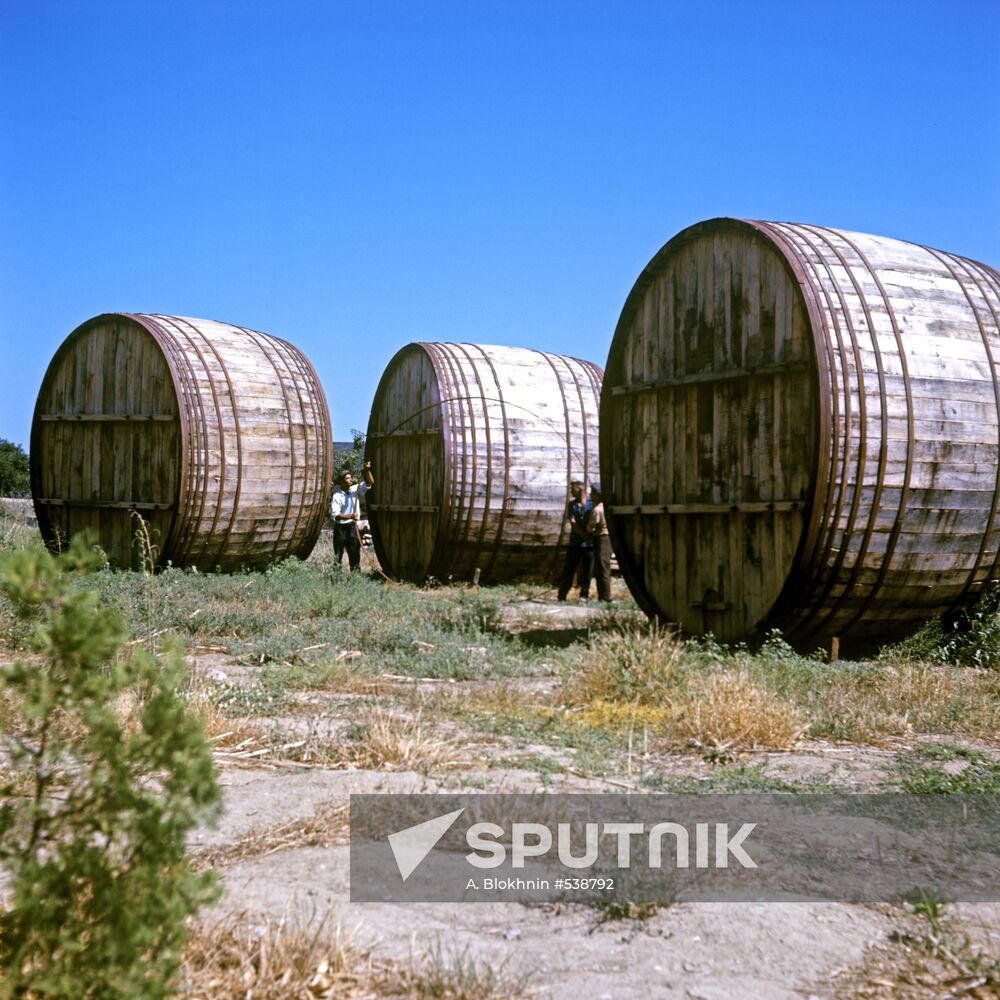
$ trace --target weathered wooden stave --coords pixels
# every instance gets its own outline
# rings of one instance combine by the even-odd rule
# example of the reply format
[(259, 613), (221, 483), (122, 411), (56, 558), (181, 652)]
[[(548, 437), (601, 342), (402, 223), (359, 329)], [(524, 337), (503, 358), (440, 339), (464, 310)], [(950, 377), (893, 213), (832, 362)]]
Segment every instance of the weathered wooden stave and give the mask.
[(471, 580), (479, 569), (483, 582), (550, 577), (558, 564), (566, 537), (564, 515), (569, 480), (596, 478), (598, 466), (596, 420), (602, 370), (588, 362), (527, 349), (467, 344), (415, 343), (401, 349), (388, 365), (377, 390), (368, 427), (367, 454), (377, 465), (377, 484), (367, 503), (376, 551), (383, 569), (392, 576), (420, 582), (428, 578)]
[[(1000, 354), (1000, 276), (983, 264), (898, 241), (801, 225), (715, 220), (689, 228), (667, 244), (644, 271), (626, 302), (610, 353), (601, 410), (602, 475), (611, 506), (685, 502), (717, 488), (720, 500), (806, 500), (810, 514), (757, 514), (757, 528), (737, 529), (722, 516), (698, 526), (696, 513), (670, 527), (630, 515), (613, 516), (611, 530), (623, 573), (646, 610), (696, 631), (741, 640), (764, 628), (781, 627), (796, 641), (891, 637), (969, 597), (997, 575), (1000, 541), (997, 442), (1000, 383), (994, 374)], [(724, 416), (727, 406), (769, 428), (770, 450), (754, 423)], [(782, 467), (797, 445), (800, 474), (794, 483)], [(778, 368), (770, 394), (747, 387), (766, 378), (768, 366)], [(793, 368), (805, 362), (810, 380), (794, 384)], [(632, 465), (627, 454), (634, 441), (646, 459)], [(729, 611), (704, 610), (706, 592), (714, 608), (729, 603)], [(644, 382), (660, 385), (635, 395), (632, 387)], [(760, 368), (741, 381), (732, 370)]]
[(326, 512), (332, 477), (332, 444), (327, 403), (312, 366), (297, 348), (268, 334), (211, 321), (158, 315), (120, 313), (97, 316), (78, 327), (57, 350), (41, 386), (32, 429), (31, 468), (36, 511), (43, 536), (53, 544), (87, 527), (94, 531), (114, 566), (139, 565), (131, 508), (146, 516), (161, 564), (225, 570), (261, 566), (290, 555), (305, 557), (316, 543)]

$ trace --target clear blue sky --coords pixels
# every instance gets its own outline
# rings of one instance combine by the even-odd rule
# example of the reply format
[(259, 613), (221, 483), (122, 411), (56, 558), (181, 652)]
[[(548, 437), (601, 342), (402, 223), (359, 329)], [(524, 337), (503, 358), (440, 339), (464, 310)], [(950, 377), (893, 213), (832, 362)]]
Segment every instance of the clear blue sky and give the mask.
[(320, 375), (331, 407), (335, 438), (365, 426), (378, 379), (395, 350), (414, 340), (456, 340), (537, 347), (604, 363), (621, 305), (639, 272), (661, 244), (690, 223), (721, 215), (809, 222), (909, 239), (1000, 266), (1000, 2), (993, 0), (786, 2), (521, 2), (517, 0), (299, 2), (295, 0), (1, 0), (0, 5), (0, 436), (27, 445), (35, 395), (54, 350), (79, 322), (104, 311), (158, 312), (220, 319), (282, 336), (304, 349)]

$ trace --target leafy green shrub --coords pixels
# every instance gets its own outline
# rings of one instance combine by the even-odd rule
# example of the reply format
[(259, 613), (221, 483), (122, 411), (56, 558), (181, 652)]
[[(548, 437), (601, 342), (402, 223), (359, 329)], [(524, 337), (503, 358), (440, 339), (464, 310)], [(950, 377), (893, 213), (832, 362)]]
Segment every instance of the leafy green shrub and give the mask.
[(28, 457), (21, 446), (5, 439), (0, 438), (0, 496), (16, 498), (31, 496), (29, 462)]
[(994, 669), (1000, 668), (1000, 583), (993, 582), (986, 585), (973, 605), (960, 611), (949, 621), (937, 617), (930, 620), (911, 636), (882, 650), (879, 655), (879, 661), (892, 663), (917, 661)]
[(158, 662), (140, 650), (128, 661), (118, 657), (126, 634), (119, 614), (101, 606), (93, 592), (74, 586), (75, 574), (95, 569), (101, 559), (79, 538), (59, 557), (36, 547), (9, 554), (0, 563), (0, 586), (20, 616), (36, 621), (32, 644), (43, 663), (18, 662), (0, 670), (0, 694), (5, 710), (0, 723), (0, 752), (11, 764), (0, 792), (0, 862), (9, 878), (11, 895), (0, 917), (0, 997), (31, 995), (55, 997), (157, 997), (170, 995), (185, 938), (184, 918), (215, 897), (214, 876), (194, 873), (185, 856), (185, 834), (216, 805), (219, 797), (211, 755), (202, 730), (177, 693), (185, 671), (179, 653)]
[(1000, 667), (1000, 584), (992, 583), (983, 589), (976, 603), (956, 621), (951, 632), (940, 646), (938, 661), (966, 666), (975, 666), (995, 669)]

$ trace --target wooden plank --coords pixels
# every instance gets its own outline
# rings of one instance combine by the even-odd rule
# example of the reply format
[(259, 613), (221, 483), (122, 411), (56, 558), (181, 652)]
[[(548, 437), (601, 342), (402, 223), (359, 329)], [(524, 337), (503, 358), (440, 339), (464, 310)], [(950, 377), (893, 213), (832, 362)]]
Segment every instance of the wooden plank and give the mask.
[(151, 422), (155, 421), (168, 422), (173, 421), (175, 417), (169, 414), (151, 414), (83, 413), (64, 414), (54, 413), (39, 414), (35, 419), (45, 422), (60, 422), (64, 421), (83, 422), (126, 422), (131, 421), (135, 422), (144, 421)]
[(61, 507), (114, 509), (159, 510), (171, 510), (172, 504), (146, 501), (118, 500), (107, 500), (92, 498), (81, 498), (75, 499), (51, 498), (38, 498), (37, 502), (48, 506)]
[(395, 513), (402, 512), (431, 513), (438, 513), (441, 509), (439, 505), (410, 505), (367, 502), (367, 509), (374, 512), (391, 512)]
[(441, 432), (439, 427), (421, 427), (419, 428), (404, 430), (396, 430), (388, 432), (382, 431), (375, 431), (367, 436), (376, 440), (390, 438), (406, 438), (439, 435)]

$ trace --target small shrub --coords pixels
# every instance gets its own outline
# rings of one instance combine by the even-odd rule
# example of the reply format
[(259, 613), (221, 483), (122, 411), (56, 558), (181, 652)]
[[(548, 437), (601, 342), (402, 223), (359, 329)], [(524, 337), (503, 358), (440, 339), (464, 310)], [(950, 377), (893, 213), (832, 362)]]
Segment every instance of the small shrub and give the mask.
[(216, 805), (219, 795), (209, 750), (199, 723), (189, 716), (177, 691), (185, 672), (179, 653), (159, 661), (137, 649), (129, 660), (117, 657), (126, 635), (118, 613), (101, 607), (93, 593), (71, 586), (73, 574), (93, 569), (101, 558), (78, 537), (60, 557), (36, 548), (10, 554), (0, 564), (0, 586), (20, 617), (35, 620), (33, 647), (43, 663), (17, 663), (0, 670), (0, 688), (9, 707), (0, 740), (14, 775), (0, 793), (0, 861), (10, 880), (10, 898), (0, 920), (0, 996), (155, 997), (169, 995), (184, 943), (184, 918), (215, 896), (213, 876), (194, 873), (185, 856), (185, 834)]
[(938, 662), (995, 669), (1000, 668), (1000, 584), (992, 583), (985, 587), (975, 605), (960, 616), (938, 651)]
[(970, 607), (960, 612), (949, 623), (938, 617), (930, 620), (911, 636), (882, 650), (879, 655), (879, 660), (888, 664), (920, 662), (1000, 669), (1000, 583), (992, 582), (984, 587), (975, 603)]

